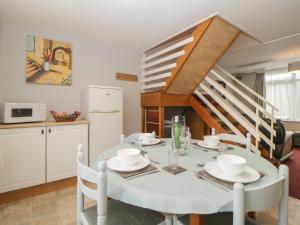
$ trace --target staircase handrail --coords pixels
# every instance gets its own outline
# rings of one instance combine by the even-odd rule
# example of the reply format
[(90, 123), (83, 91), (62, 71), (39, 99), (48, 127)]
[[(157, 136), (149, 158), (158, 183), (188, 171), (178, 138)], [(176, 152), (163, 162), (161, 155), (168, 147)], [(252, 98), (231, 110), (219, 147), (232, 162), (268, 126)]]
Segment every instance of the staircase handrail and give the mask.
[(221, 67), (219, 65), (215, 65), (215, 67), (228, 77), (230, 78), (240, 85), (248, 91), (253, 95), (258, 98), (266, 104), (270, 106), (273, 109), (271, 110), (279, 111), (279, 109), (271, 103), (268, 101), (262, 96), (246, 85), (239, 80), (231, 74), (229, 73)]
[[(255, 144), (254, 148), (258, 149), (260, 140), (262, 140), (267, 143), (270, 147), (270, 158), (272, 158), (275, 147), (274, 141), (274, 137), (276, 137), (276, 131), (274, 128), (274, 124), (275, 120), (274, 111), (278, 110), (275, 106), (270, 103), (260, 95), (244, 84), (232, 75), (219, 66), (217, 66), (209, 72), (214, 77), (206, 76), (204, 80), (199, 86), (202, 90), (212, 97), (214, 101), (215, 101), (235, 118), (255, 139)], [(251, 97), (239, 88), (244, 88), (252, 94), (260, 99), (266, 104), (271, 105), (271, 112), (268, 112), (264, 107), (259, 104)], [(271, 133), (267, 136), (260, 131), (260, 126), (263, 127)], [(226, 124), (233, 132), (236, 133), (236, 129), (232, 128), (231, 124)], [(271, 124), (268, 124), (264, 119), (265, 116), (271, 120)], [(215, 78), (223, 83), (227, 86), (224, 87), (213, 78)], [(244, 112), (247, 116), (240, 114), (240, 111)], [(240, 97), (240, 98), (236, 97), (236, 93)], [(224, 118), (220, 118), (225, 123)], [(233, 81), (237, 82), (235, 84), (231, 82)], [(236, 111), (236, 107), (240, 109)], [(236, 84), (240, 84), (240, 86), (235, 85)], [(241, 97), (244, 101), (240, 100)], [(254, 110), (251, 108), (254, 107)]]
[[(272, 126), (270, 125), (263, 120), (263, 119), (258, 116), (260, 115), (256, 115), (256, 111), (258, 111), (265, 115), (270, 119), (272, 120), (274, 119), (274, 115), (270, 113), (255, 101), (226, 79), (225, 79), (219, 74), (214, 70), (209, 71), (214, 75), (220, 80), (226, 84), (226, 86), (230, 87), (232, 91), (233, 91), (239, 95), (243, 98), (251, 105), (255, 107), (255, 112), (254, 112), (250, 114), (245, 111), (244, 112), (251, 118), (255, 118), (255, 121), (259, 121), (259, 123), (267, 129), (270, 130), (274, 137), (275, 135), (276, 137), (276, 131), (270, 127)], [(228, 95), (229, 99), (231, 98)]]

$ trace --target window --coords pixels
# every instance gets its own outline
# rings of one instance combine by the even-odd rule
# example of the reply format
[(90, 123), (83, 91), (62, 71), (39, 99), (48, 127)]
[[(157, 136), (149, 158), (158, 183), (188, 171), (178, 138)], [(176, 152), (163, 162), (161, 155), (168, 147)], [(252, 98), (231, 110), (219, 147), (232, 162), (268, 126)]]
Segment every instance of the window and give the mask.
[[(300, 74), (293, 73), (289, 73), (285, 70), (286, 71), (270, 71), (265, 73), (266, 87), (266, 99), (274, 105), (280, 110), (274, 114), (276, 117), (285, 120), (300, 120)], [(270, 107), (266, 109), (270, 112)]]

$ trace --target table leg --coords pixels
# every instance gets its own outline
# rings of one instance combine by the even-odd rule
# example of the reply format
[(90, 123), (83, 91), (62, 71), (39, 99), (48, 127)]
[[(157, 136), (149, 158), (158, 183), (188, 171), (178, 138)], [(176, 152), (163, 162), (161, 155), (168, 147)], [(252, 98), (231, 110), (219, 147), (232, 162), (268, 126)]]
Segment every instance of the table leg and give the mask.
[(204, 223), (203, 216), (199, 214), (190, 214), (190, 225), (203, 225)]

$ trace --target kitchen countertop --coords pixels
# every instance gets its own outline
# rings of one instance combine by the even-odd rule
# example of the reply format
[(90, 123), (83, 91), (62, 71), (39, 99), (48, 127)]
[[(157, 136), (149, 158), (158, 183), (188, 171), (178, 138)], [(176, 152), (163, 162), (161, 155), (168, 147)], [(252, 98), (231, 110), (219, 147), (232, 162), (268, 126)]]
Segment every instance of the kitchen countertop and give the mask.
[(57, 122), (53, 121), (35, 122), (25, 123), (7, 124), (1, 124), (0, 122), (0, 129), (4, 129), (19, 128), (26, 128), (37, 127), (54, 126), (72, 125), (89, 124), (89, 121), (87, 120), (76, 120), (72, 122)]

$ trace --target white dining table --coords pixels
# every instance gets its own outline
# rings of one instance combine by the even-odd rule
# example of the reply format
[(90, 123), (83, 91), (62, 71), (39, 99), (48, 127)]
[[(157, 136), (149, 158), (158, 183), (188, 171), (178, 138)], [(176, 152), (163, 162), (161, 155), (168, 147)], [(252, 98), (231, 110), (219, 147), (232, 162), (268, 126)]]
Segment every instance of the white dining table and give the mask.
[[(215, 160), (217, 154), (216, 150), (207, 150), (192, 146), (185, 155), (179, 157), (179, 165), (187, 171), (174, 175), (162, 169), (164, 167), (168, 165), (168, 151), (171, 147), (171, 139), (164, 139), (165, 145), (142, 147), (146, 151), (149, 158), (160, 163), (160, 164), (151, 163), (160, 170), (160, 172), (138, 177), (131, 179), (124, 179), (117, 173), (108, 169), (107, 175), (108, 183), (108, 196), (113, 199), (121, 201), (136, 206), (150, 209), (167, 214), (173, 215), (194, 214), (209, 214), (233, 210), (233, 191), (222, 188), (205, 180), (198, 178), (194, 173), (204, 169), (197, 164), (203, 164)], [(245, 185), (246, 190), (258, 188), (271, 183), (278, 179), (278, 171), (276, 167), (260, 156), (248, 151), (243, 148), (235, 146), (229, 153), (234, 154), (247, 158), (247, 165), (266, 174), (258, 181)], [(97, 164), (102, 160), (106, 160), (116, 155), (116, 152), (120, 149), (133, 146), (128, 143), (124, 143), (108, 149), (100, 154), (93, 166), (94, 170)], [(196, 140), (191, 141), (196, 143)]]

